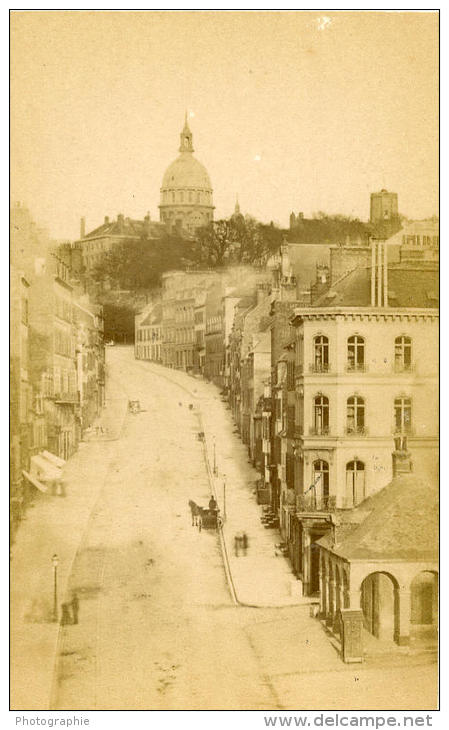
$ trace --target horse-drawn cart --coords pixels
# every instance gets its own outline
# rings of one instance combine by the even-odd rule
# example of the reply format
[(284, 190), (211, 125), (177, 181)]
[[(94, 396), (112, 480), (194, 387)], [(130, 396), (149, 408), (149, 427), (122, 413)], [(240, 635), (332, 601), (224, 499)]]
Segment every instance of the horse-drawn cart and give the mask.
[(203, 529), (213, 529), (217, 530), (223, 525), (223, 521), (219, 514), (219, 510), (202, 507), (191, 500), (189, 502), (189, 506), (191, 510), (192, 522), (192, 526), (197, 526), (199, 531)]
[(219, 515), (219, 511), (215, 509), (200, 508), (200, 524), (199, 529), (214, 529), (218, 530), (221, 525), (221, 519)]

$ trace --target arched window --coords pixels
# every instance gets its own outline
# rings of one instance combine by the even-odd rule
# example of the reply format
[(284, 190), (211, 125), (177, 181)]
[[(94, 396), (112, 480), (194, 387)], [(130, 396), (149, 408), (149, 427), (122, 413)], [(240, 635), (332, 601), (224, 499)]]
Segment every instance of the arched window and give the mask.
[(395, 431), (401, 433), (410, 433), (411, 429), (411, 400), (409, 397), (402, 396), (395, 398), (394, 405)]
[(347, 349), (347, 368), (352, 371), (357, 370), (365, 370), (365, 339), (358, 335), (355, 335), (348, 338)]
[(411, 338), (406, 336), (400, 336), (395, 339), (395, 370), (398, 372), (407, 371), (411, 369)]
[(322, 506), (327, 506), (325, 504), (329, 497), (329, 466), (328, 462), (320, 459), (315, 461), (313, 464), (313, 471), (312, 497), (316, 502), (315, 507), (319, 509)]
[(316, 372), (325, 372), (329, 370), (329, 342), (326, 336), (321, 335), (314, 338), (314, 357), (313, 370)]
[(347, 463), (346, 468), (346, 484), (347, 506), (355, 506), (363, 500), (365, 496), (365, 466), (363, 462), (356, 460), (354, 460)]
[(365, 408), (364, 399), (359, 396), (353, 396), (347, 399), (347, 434), (356, 433), (364, 433), (365, 429)]
[(317, 435), (329, 434), (329, 400), (327, 396), (319, 395), (314, 398), (314, 433)]

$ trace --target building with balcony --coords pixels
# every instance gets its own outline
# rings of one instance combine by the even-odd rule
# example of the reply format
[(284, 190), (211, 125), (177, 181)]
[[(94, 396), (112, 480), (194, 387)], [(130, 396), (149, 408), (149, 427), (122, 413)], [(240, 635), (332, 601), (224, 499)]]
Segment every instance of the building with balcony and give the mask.
[(81, 418), (78, 382), (76, 345), (77, 339), (74, 318), (74, 290), (70, 282), (68, 267), (53, 253), (36, 261), (35, 275), (30, 290), (30, 345), (33, 355), (30, 370), (34, 390), (42, 396), (47, 424), (49, 451), (66, 460), (76, 451), (81, 434)]
[(294, 568), (302, 578), (305, 593), (313, 593), (319, 590), (317, 551), (309, 547), (330, 530), (334, 520), (335, 511), (351, 509), (384, 487), (393, 478), (392, 455), (396, 439), (406, 437), (414, 475), (426, 479), (435, 479), (438, 468), (438, 316), (436, 296), (437, 267), (396, 264), (387, 267), (384, 243), (373, 243), (373, 267), (356, 269), (343, 277), (311, 307), (297, 310), (291, 320), (295, 329), (296, 389), (295, 487), (296, 505), (290, 508), (289, 538), (295, 557)]

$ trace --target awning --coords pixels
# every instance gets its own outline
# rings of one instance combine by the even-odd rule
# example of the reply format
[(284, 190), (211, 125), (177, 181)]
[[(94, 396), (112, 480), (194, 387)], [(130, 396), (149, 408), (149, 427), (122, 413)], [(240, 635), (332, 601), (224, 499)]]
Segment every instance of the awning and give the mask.
[(61, 469), (53, 465), (42, 456), (40, 455), (31, 456), (31, 467), (30, 465), (31, 476), (39, 481), (57, 481), (62, 479), (62, 474)]
[(66, 462), (65, 460), (57, 456), (46, 450), (45, 450), (39, 455), (42, 456), (53, 465), (59, 468), (65, 466)]
[(22, 469), (22, 473), (31, 484), (40, 491), (44, 493), (48, 491), (46, 486), (43, 484), (37, 479), (32, 477), (29, 473)]

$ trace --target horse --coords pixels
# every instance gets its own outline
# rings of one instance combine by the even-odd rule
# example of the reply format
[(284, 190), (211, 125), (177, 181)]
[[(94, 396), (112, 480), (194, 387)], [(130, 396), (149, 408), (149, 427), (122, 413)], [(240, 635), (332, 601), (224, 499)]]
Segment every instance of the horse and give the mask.
[(192, 522), (192, 526), (198, 526), (199, 524), (199, 520), (201, 513), (201, 509), (194, 501), (190, 500), (189, 501), (189, 505), (191, 512)]

